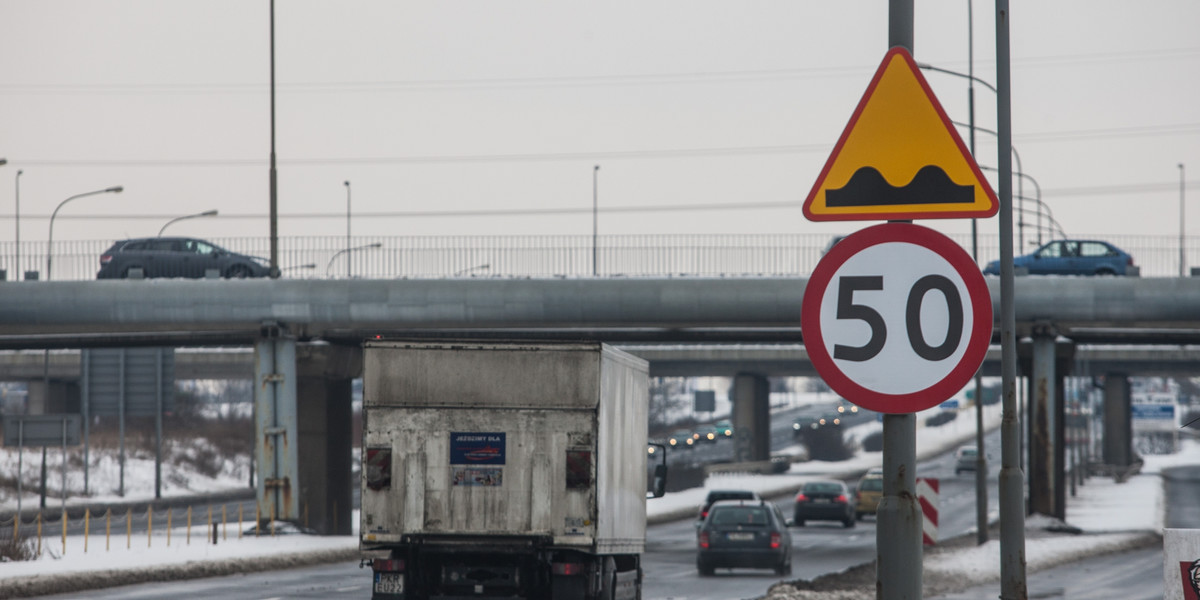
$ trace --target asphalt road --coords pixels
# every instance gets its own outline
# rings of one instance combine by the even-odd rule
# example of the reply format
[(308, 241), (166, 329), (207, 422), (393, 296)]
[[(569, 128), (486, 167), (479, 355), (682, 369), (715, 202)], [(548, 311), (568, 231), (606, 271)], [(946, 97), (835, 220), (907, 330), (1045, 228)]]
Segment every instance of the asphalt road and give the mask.
[[(648, 527), (644, 564), (647, 576), (643, 597), (647, 599), (727, 600), (762, 596), (773, 583), (786, 579), (809, 579), (876, 559), (875, 522), (869, 518), (849, 530), (836, 523), (815, 523), (793, 530), (795, 549), (792, 575), (783, 578), (770, 571), (718, 570), (716, 576), (700, 578), (695, 568), (694, 523), (688, 520)], [(370, 573), (353, 562), (273, 572), (131, 586), (51, 598), (126, 599), (174, 597), (219, 597), (225, 600), (261, 600), (271, 598), (370, 598)], [(1153, 547), (1099, 557), (1028, 575), (1029, 597), (1139, 600), (1162, 597), (1161, 548)], [(953, 457), (948, 453), (919, 465), (919, 476), (937, 476), (941, 482), (942, 536), (966, 535), (975, 525), (973, 474), (953, 475)], [(1167, 527), (1200, 527), (1200, 509), (1194, 499), (1200, 496), (1200, 467), (1186, 467), (1167, 471)], [(945, 600), (960, 600), (998, 597), (998, 584), (974, 588), (955, 595), (939, 596)], [(989, 472), (989, 510), (996, 512), (995, 465)], [(992, 461), (998, 456), (998, 433), (992, 433), (987, 442)], [(789, 515), (791, 507), (790, 498), (777, 498), (780, 508)]]
[[(793, 574), (782, 577), (769, 570), (718, 569), (713, 577), (699, 577), (695, 564), (695, 523), (689, 520), (651, 526), (647, 532), (647, 552), (642, 556), (646, 576), (642, 597), (648, 600), (674, 598), (693, 600), (725, 600), (762, 596), (772, 584), (780, 581), (813, 578), (875, 560), (877, 556), (875, 520), (868, 517), (850, 529), (837, 522), (811, 522), (804, 527), (793, 527)], [(919, 463), (918, 477), (938, 477), (940, 484), (939, 509), (941, 537), (955, 537), (973, 531), (975, 526), (975, 482), (973, 472), (955, 476), (953, 451)], [(989, 470), (989, 510), (995, 514), (998, 504), (997, 467)], [(999, 457), (999, 430), (988, 435), (986, 441), (991, 457)], [(787, 517), (792, 514), (793, 498), (787, 496), (773, 499)]]

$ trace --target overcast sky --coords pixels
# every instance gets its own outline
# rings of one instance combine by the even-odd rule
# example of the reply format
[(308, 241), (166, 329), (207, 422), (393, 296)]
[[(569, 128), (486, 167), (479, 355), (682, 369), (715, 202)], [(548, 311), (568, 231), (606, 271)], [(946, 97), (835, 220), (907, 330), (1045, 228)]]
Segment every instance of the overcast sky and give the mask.
[[(598, 177), (599, 233), (843, 233), (871, 224), (806, 222), (800, 207), (887, 48), (887, 1), (428, 2), (279, 0), (275, 5), (276, 138), (281, 236), (346, 235), (347, 179), (351, 184), (354, 235), (582, 234), (592, 233), (593, 176)], [(270, 127), (268, 0), (0, 0), (0, 158), (0, 244), (14, 240), (14, 202), (19, 186), (22, 241), (46, 240), (50, 212), (68, 196), (120, 184), (125, 193), (76, 199), (56, 218), (54, 239), (104, 240), (155, 234), (171, 218), (217, 208), (221, 216), (172, 224), (171, 233), (205, 237), (268, 236)], [(1138, 233), (1178, 236), (1180, 163), (1186, 163), (1194, 206), (1185, 219), (1190, 233), (1200, 236), (1200, 4), (1194, 0), (1012, 2), (1013, 144), (1057, 219), (1072, 234)], [(968, 70), (967, 1), (917, 1), (914, 58), (962, 73)], [(994, 5), (974, 2), (974, 73), (995, 82)], [(938, 73), (925, 74), (952, 120), (968, 121), (966, 80)], [(995, 130), (995, 94), (977, 89), (977, 126)], [(985, 168), (996, 166), (994, 135), (978, 133), (978, 160)], [(921, 222), (947, 232), (968, 231), (969, 220)], [(981, 233), (995, 234), (999, 220), (981, 221)]]

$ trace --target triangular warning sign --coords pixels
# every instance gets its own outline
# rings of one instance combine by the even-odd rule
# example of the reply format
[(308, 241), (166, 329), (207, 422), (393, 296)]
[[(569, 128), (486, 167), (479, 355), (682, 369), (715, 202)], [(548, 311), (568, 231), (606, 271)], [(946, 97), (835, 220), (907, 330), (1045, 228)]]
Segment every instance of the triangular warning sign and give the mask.
[(804, 215), (811, 221), (889, 220), (944, 218), (984, 218), (993, 216), (998, 210), (998, 199), (922, 75), (909, 52), (903, 47), (895, 47), (888, 52), (821, 172), (803, 206)]

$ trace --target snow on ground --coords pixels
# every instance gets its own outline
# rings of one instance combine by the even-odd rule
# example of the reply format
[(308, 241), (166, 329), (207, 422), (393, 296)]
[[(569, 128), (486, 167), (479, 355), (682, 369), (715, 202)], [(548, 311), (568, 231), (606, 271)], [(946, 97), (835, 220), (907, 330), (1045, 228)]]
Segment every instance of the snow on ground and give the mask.
[[(113, 519), (111, 536), (106, 538), (103, 518), (93, 520), (91, 534), (85, 543), (84, 536), (68, 536), (65, 554), (63, 549), (61, 532), (47, 531), (42, 543), (43, 555), (40, 560), (0, 563), (0, 589), (10, 578), (33, 575), (43, 576), (84, 571), (106, 571), (201, 562), (339, 550), (356, 551), (358, 547), (357, 535), (345, 536), (320, 536), (299, 534), (288, 524), (280, 523), (274, 535), (264, 527), (256, 537), (252, 522), (243, 523), (241, 538), (235, 523), (231, 523), (223, 530), (218, 526), (218, 542), (214, 546), (209, 538), (212, 529), (206, 524), (206, 514), (196, 510), (189, 540), (187, 526), (180, 527), (178, 517), (168, 539), (164, 515), (154, 516), (155, 529), (152, 536), (144, 532), (127, 537), (123, 516)], [(358, 510), (351, 516), (357, 532)], [(145, 522), (144, 510), (140, 517), (135, 512), (135, 519)]]
[[(83, 497), (84, 482), (81, 447), (68, 448), (66, 455), (65, 487), (69, 492), (64, 504), (71, 506), (120, 502), (135, 499), (153, 499), (155, 495), (156, 475), (154, 453), (135, 449), (132, 443), (128, 447), (123, 472), (116, 453), (93, 450), (89, 457), (88, 489), (91, 495)], [(246, 454), (233, 459), (219, 457), (215, 449), (204, 440), (195, 440), (184, 444), (169, 439), (164, 441), (160, 488), (163, 497), (192, 496), (249, 487), (249, 458)], [(19, 470), (23, 486), (20, 501), (21, 509), (28, 519), (39, 504), (39, 481), (42, 456), (41, 450), (0, 448), (0, 473), (15, 479)], [(47, 480), (47, 508), (57, 511), (64, 502), (62, 498), (64, 457), (62, 449), (50, 447), (46, 454)], [(193, 461), (171, 460), (170, 455), (202, 455), (216, 469), (216, 473), (202, 473), (195, 470)], [(18, 510), (18, 500), (15, 488), (0, 487), (0, 511), (9, 512)]]

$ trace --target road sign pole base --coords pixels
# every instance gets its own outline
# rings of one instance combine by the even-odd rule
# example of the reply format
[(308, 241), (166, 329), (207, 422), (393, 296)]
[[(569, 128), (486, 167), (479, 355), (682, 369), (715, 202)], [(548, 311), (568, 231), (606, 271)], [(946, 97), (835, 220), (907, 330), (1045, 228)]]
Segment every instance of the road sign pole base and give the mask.
[(883, 454), (884, 488), (877, 515), (877, 600), (920, 599), (922, 592), (922, 515), (915, 489), (916, 451), (916, 415), (912, 413), (883, 415)]

